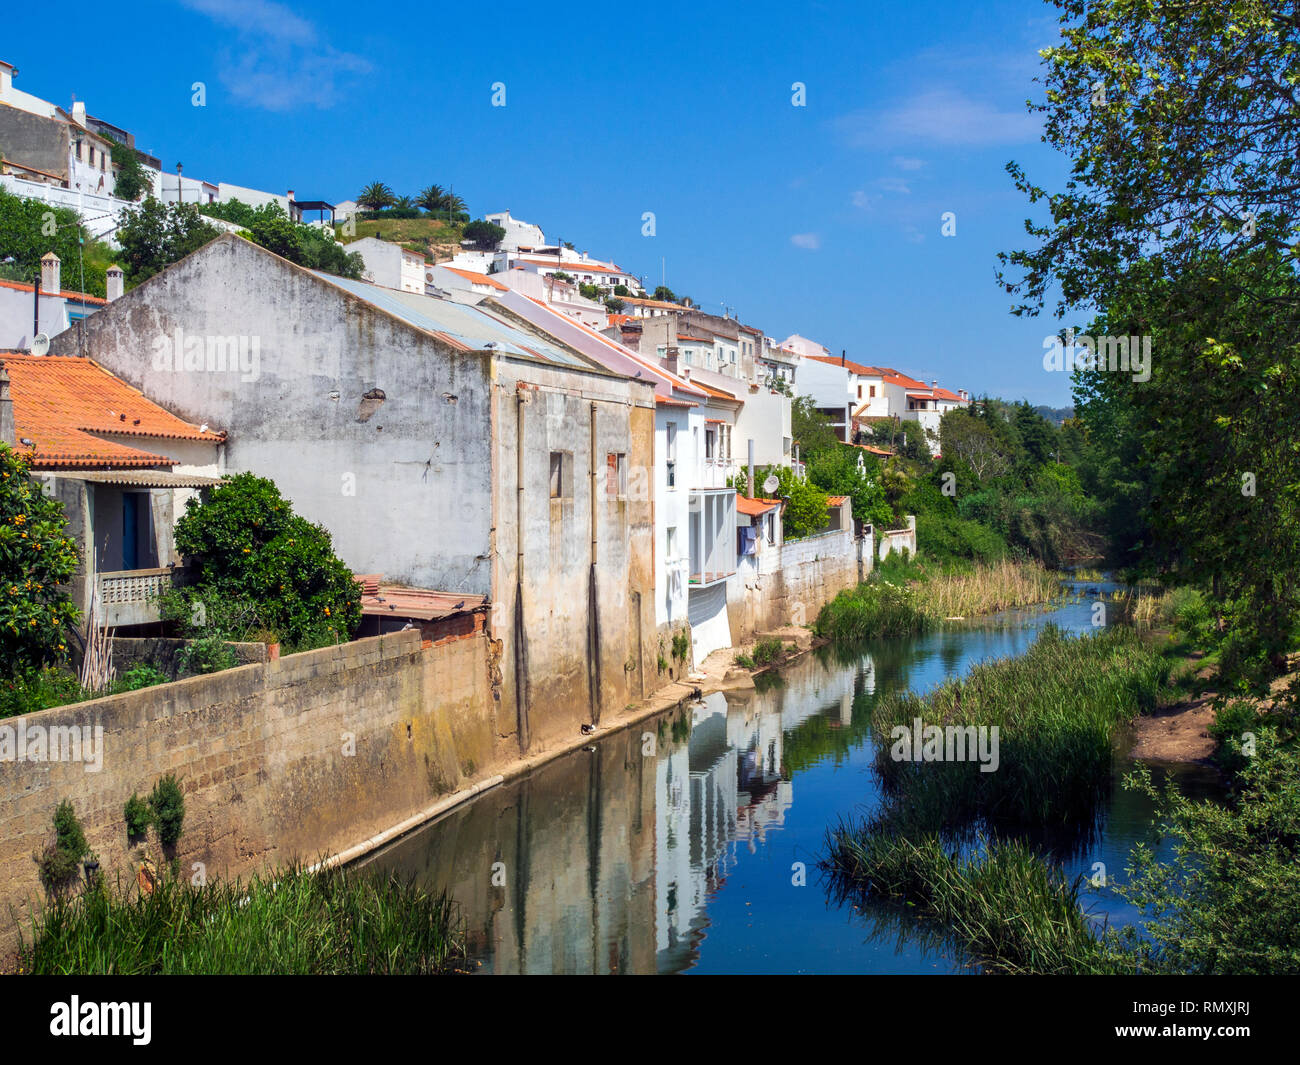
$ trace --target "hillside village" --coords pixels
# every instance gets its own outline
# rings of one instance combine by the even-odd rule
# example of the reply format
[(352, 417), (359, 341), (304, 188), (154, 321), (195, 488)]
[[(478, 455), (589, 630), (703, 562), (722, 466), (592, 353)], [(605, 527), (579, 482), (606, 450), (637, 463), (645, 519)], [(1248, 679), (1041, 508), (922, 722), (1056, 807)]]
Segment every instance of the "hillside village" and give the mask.
[[(878, 529), (854, 520), (847, 496), (828, 496), (824, 529), (787, 540), (777, 471), (806, 477), (791, 411), (801, 398), (866, 458), (889, 458), (913, 422), (937, 452), (939, 419), (970, 397), (889, 367), (866, 366), (798, 333), (778, 341), (757, 324), (707, 312), (663, 288), (649, 295), (631, 269), (547, 239), (542, 227), (503, 211), (484, 215), (495, 240), (447, 245), (379, 239), (385, 215), (350, 202), (335, 204), (165, 172), (124, 127), (93, 117), (79, 100), (68, 110), (15, 89), (13, 67), (0, 61), (0, 184), (13, 195), (74, 209), (111, 247), (115, 221), (136, 204), (114, 195), (123, 170), (113, 145), (133, 151), (145, 177), (143, 194), (163, 204), (277, 206), (289, 219), (318, 226), (362, 262), (359, 280), (300, 267), (237, 235), (239, 225), (129, 290), (118, 265), (108, 268), (104, 298), (69, 288), (65, 264), (52, 252), (42, 257), (40, 279), (0, 281), (0, 384), (8, 444), (23, 448), (73, 516), (82, 551), (73, 600), (84, 615), (121, 636), (154, 631), (157, 598), (181, 565), (172, 534), (188, 500), (238, 471), (271, 477), (300, 514), (328, 529), (338, 554), (365, 585), (363, 634), (419, 627), (427, 641), (486, 628), (502, 645), (498, 696), (508, 702), (562, 705), (590, 721), (698, 668), (711, 653), (809, 618), (892, 548), (917, 549), (914, 528)], [(689, 633), (689, 653), (665, 656), (674, 639)]]

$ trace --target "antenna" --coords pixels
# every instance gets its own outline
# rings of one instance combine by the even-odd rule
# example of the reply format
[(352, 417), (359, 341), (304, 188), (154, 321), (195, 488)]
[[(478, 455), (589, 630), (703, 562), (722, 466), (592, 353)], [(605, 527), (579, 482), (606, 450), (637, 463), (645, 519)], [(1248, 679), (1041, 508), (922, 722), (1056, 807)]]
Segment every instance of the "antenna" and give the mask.
[(766, 495), (770, 495), (778, 489), (780, 482), (775, 474), (770, 474), (764, 481), (762, 487)]
[(31, 354), (37, 356), (43, 356), (48, 353), (50, 346), (50, 338), (44, 332), (34, 335), (31, 346)]

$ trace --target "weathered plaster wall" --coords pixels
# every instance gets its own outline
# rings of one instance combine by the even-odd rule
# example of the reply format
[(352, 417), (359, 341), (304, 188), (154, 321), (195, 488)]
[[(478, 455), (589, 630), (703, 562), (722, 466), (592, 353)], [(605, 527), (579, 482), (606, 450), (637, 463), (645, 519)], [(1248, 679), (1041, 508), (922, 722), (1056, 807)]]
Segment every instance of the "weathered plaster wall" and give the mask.
[[(299, 513), (329, 528), (337, 551), (354, 572), (382, 572), (386, 579), (415, 586), (490, 594), (490, 507), (489, 356), (459, 350), (411, 327), (324, 281), (228, 235), (150, 279), (55, 340), (56, 353), (74, 354), (83, 328), (85, 352), (168, 409), (196, 423), (230, 431), (226, 469), (271, 476)], [(159, 353), (174, 347), (178, 328), (183, 338), (245, 338), (245, 366), (222, 370), (169, 368)]]

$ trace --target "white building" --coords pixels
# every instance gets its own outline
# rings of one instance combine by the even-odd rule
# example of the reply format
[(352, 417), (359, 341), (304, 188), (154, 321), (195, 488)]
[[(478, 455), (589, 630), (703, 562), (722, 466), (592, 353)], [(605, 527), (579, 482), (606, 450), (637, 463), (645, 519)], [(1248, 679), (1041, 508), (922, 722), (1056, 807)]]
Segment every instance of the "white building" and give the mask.
[(447, 264), (426, 264), (424, 270), (427, 294), (444, 293), (455, 301), (476, 304), (485, 298), (509, 291), (508, 287), (493, 277)]
[(516, 251), (523, 247), (531, 250), (545, 246), (546, 242), (542, 229), (537, 225), (514, 219), (507, 208), (506, 211), (485, 215), (485, 221), (501, 226), (507, 233), (499, 246), (500, 250)]
[(426, 260), (424, 256), (398, 244), (367, 236), (346, 245), (348, 253), (359, 253), (364, 260), (363, 278), (379, 286), (400, 291), (426, 294)]
[[(62, 289), (61, 265), (59, 257), (49, 252), (42, 260), (42, 278), (38, 315), (34, 285), (0, 279), (0, 349), (31, 351), (33, 336), (39, 333), (51, 338), (106, 305), (108, 300), (77, 291)], [(120, 268), (112, 267), (108, 272), (108, 294), (111, 300), (121, 295), (123, 288), (123, 275)]]

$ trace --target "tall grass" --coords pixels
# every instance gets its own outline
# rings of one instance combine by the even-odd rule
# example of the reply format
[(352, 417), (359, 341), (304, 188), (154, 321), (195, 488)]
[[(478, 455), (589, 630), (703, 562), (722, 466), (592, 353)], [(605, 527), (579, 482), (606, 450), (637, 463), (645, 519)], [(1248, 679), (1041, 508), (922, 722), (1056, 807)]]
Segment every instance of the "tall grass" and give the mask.
[(1061, 579), (1037, 563), (1003, 560), (963, 572), (952, 572), (933, 578), (926, 584), (922, 593), (925, 609), (938, 618), (963, 617), (996, 612), (1050, 600), (1060, 593)]
[[(872, 727), (877, 749), (876, 766), (888, 795), (913, 813), (925, 812), (936, 827), (981, 818), (991, 822), (1038, 826), (1059, 826), (1090, 821), (1110, 778), (1113, 736), (1121, 724), (1155, 707), (1169, 680), (1171, 664), (1130, 629), (1117, 628), (1072, 638), (1050, 623), (1025, 655), (977, 664), (964, 680), (951, 680), (924, 697), (910, 692), (886, 695), (872, 709)], [(976, 761), (912, 761), (893, 758), (891, 731), (899, 726), (910, 730), (918, 717), (924, 726), (998, 728), (998, 768), (984, 773)]]
[(814, 626), (815, 635), (850, 644), (876, 638), (912, 635), (929, 630), (946, 619), (990, 613), (1046, 601), (1060, 594), (1061, 579), (1036, 563), (1005, 560), (978, 566), (947, 566), (939, 570), (917, 561), (903, 562), (892, 555), (877, 567), (868, 581), (843, 591), (823, 607)]
[(451, 901), (398, 878), (332, 869), (309, 872), (295, 866), (281, 873), (238, 881), (212, 881), (201, 888), (167, 876), (148, 894), (106, 886), (101, 880), (73, 899), (54, 901), (33, 923), (31, 941), (21, 944), (19, 971), (40, 974), (427, 974), (449, 972), (463, 955)]
[(913, 908), (916, 915), (944, 926), (945, 933), (983, 961), (987, 967), (1001, 972), (1047, 974), (1091, 974), (1133, 971), (1133, 966), (1122, 953), (1111, 950), (1095, 932), (1078, 899), (1083, 877), (1068, 881), (1021, 841), (984, 841), (981, 853), (965, 858), (930, 834), (914, 840), (898, 831), (863, 833), (843, 825), (831, 835), (828, 867), (842, 896), (853, 894), (871, 895), (901, 901)]

